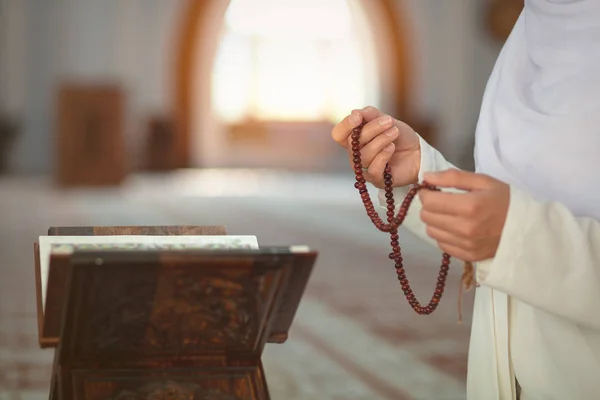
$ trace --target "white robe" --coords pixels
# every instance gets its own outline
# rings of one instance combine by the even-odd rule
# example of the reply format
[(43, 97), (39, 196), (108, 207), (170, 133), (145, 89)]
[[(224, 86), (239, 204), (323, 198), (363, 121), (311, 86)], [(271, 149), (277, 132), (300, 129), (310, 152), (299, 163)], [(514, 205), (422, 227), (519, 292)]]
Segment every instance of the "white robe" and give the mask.
[[(509, 210), (498, 251), (494, 258), (476, 264), (478, 287), (476, 291), (468, 361), (467, 398), (471, 400), (517, 400), (515, 378), (519, 381), (522, 391), (520, 400), (600, 400), (600, 273), (600, 222), (590, 218), (574, 217), (561, 203), (536, 201), (524, 191), (511, 187)], [(422, 152), (421, 173), (455, 168), (442, 155), (421, 139)], [(435, 244), (427, 235), (419, 216), (421, 205), (417, 197), (413, 202), (403, 225), (422, 238)], [(403, 198), (409, 188), (396, 188), (395, 198)], [(385, 207), (385, 196), (380, 192), (380, 207)]]
[[(509, 210), (496, 257), (476, 264), (476, 278), (480, 285), (476, 292), (469, 352), (467, 394), (468, 400), (516, 400), (516, 379), (521, 387), (521, 400), (600, 400), (600, 56), (600, 30), (594, 29), (585, 48), (578, 48), (551, 29), (565, 26), (580, 33), (587, 21), (600, 27), (600, 0), (527, 0), (525, 8), (499, 58), (486, 89), (478, 126), (475, 156), (478, 172), (488, 174), (508, 183), (511, 189)], [(440, 153), (421, 139), (421, 168), (419, 181), (425, 172), (454, 168)], [(403, 225), (432, 244), (419, 217), (421, 204), (416, 198)], [(564, 9), (580, 17), (581, 26), (560, 20), (560, 14)], [(396, 199), (402, 198), (409, 188), (395, 188)], [(380, 192), (380, 206), (385, 207), (385, 197)], [(566, 59), (551, 58), (561, 53)], [(565, 9), (570, 4), (581, 8)], [(587, 85), (579, 77), (588, 78)]]

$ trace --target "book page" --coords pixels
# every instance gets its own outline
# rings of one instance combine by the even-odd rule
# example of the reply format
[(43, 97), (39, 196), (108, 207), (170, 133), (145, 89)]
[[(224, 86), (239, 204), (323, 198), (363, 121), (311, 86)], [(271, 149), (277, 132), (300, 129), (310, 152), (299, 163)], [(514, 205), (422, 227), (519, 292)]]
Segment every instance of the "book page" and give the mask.
[(258, 242), (256, 236), (235, 236), (231, 235), (211, 236), (198, 235), (192, 236), (171, 235), (167, 236), (133, 235), (124, 235), (120, 236), (39, 236), (39, 243), (42, 307), (45, 312), (46, 297), (49, 269), (50, 255), (54, 253), (70, 253), (76, 250), (134, 250), (139, 251), (160, 250), (221, 249), (259, 249)]

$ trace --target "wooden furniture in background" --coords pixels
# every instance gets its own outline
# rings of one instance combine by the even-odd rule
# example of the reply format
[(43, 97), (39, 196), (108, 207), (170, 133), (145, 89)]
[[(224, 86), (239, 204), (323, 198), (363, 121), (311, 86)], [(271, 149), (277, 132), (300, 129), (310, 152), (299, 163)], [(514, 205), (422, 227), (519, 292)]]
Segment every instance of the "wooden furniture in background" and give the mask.
[(124, 131), (125, 96), (121, 89), (114, 85), (86, 85), (66, 84), (59, 90), (58, 101), (57, 130), (55, 143), (56, 153), (56, 175), (57, 183), (62, 186), (74, 186), (119, 185), (127, 176), (127, 155)]
[(178, 155), (176, 146), (177, 134), (175, 123), (173, 119), (166, 117), (160, 117), (156, 116), (149, 119), (146, 138), (145, 161), (145, 169), (152, 171), (167, 171), (179, 168), (178, 161)]
[(9, 157), (15, 141), (18, 131), (18, 127), (16, 123), (7, 116), (0, 114), (0, 174), (7, 173), (8, 167)]
[[(281, 343), (285, 341), (317, 256), (316, 252), (285, 247), (256, 250), (114, 251), (82, 250), (50, 256), (50, 275), (48, 292), (63, 292), (62, 307), (46, 308), (40, 327), (59, 324), (59, 334), (54, 343), (56, 349), (50, 398), (69, 400), (149, 399), (264, 400), (270, 399), (260, 355), (266, 343)], [(74, 227), (70, 228), (51, 228), (48, 234), (85, 235), (151, 235), (224, 233), (223, 227)], [(38, 280), (38, 312), (41, 306), (38, 251), (35, 272)]]
[(524, 7), (524, 0), (491, 0), (489, 7), (488, 5), (486, 19), (488, 30), (493, 38), (503, 44), (508, 38), (516, 22)]

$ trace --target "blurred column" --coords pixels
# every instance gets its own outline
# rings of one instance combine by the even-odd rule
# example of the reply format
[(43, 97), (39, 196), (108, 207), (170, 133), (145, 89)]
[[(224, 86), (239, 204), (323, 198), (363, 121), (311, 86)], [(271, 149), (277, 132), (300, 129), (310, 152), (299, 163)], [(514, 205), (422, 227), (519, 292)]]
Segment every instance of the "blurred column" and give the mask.
[(474, 96), (471, 70), (472, 60), (471, 44), (473, 40), (471, 26), (477, 23), (473, 19), (471, 0), (459, 0), (450, 2), (440, 2), (435, 5), (440, 8), (443, 15), (439, 22), (443, 25), (444, 34), (442, 38), (443, 44), (439, 47), (441, 59), (439, 65), (445, 67), (439, 72), (441, 76), (443, 104), (441, 111), (443, 129), (440, 136), (440, 146), (449, 160), (458, 164), (465, 143), (470, 137), (473, 129), (470, 108), (472, 104), (470, 100)]
[(144, 128), (143, 120), (144, 116), (140, 103), (144, 95), (145, 87), (149, 84), (147, 80), (148, 74), (148, 61), (145, 55), (145, 45), (147, 38), (154, 28), (145, 23), (150, 5), (145, 3), (146, 0), (130, 0), (119, 2), (118, 12), (115, 19), (115, 29), (118, 41), (115, 45), (115, 67), (118, 71), (118, 75), (126, 93), (127, 111), (125, 118), (125, 130), (127, 137), (127, 141), (132, 159), (129, 161), (136, 165), (140, 157), (139, 153), (141, 141), (140, 135)]
[(22, 0), (0, 0), (0, 112), (13, 116), (21, 116), (24, 111), (26, 95), (25, 82), (26, 69), (27, 31), (27, 2)]
[(116, 80), (116, 59), (119, 37), (116, 27), (120, 2), (116, 0), (62, 0), (65, 29), (64, 40), (65, 53), (62, 62), (63, 78), (90, 81), (95, 81), (111, 79)]
[(5, 105), (7, 94), (7, 77), (8, 73), (7, 68), (7, 54), (8, 40), (7, 21), (8, 5), (6, 0), (0, 0), (0, 116), (4, 112), (6, 107)]
[(62, 24), (62, 0), (51, 1), (25, 0), (11, 0), (10, 24), (16, 23), (20, 27), (10, 31), (15, 37), (14, 45), (15, 49), (11, 56), (10, 95), (12, 105), (16, 110), (22, 129), (12, 156), (14, 168), (22, 172), (47, 172), (51, 166), (52, 152), (51, 139), (54, 123), (53, 101), (56, 77), (58, 73), (59, 60), (62, 54), (60, 45)]

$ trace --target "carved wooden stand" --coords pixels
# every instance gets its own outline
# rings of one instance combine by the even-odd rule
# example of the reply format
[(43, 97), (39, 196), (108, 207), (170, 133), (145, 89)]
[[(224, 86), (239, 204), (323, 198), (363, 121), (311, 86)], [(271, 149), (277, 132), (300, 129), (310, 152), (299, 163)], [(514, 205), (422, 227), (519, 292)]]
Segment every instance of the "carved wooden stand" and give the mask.
[[(270, 248), (258, 250), (204, 251), (111, 251), (76, 251), (70, 254), (52, 254), (47, 293), (46, 311), (40, 322), (40, 342), (44, 348), (52, 345), (52, 320), (60, 312), (60, 320), (50, 399), (121, 400), (148, 399), (265, 400), (270, 399), (260, 356), (266, 343), (284, 343), (317, 255), (309, 251), (296, 252), (289, 248)], [(200, 227), (187, 228), (167, 228), (170, 234), (210, 233)], [(62, 291), (65, 296), (52, 307), (53, 295)], [(154, 227), (148, 233), (165, 235), (165, 228)], [(130, 228), (105, 228), (133, 234)], [(98, 234), (98, 229), (84, 228), (90, 234)], [(53, 233), (60, 234), (67, 231), (54, 228)], [(82, 235), (82, 229), (66, 233)]]

